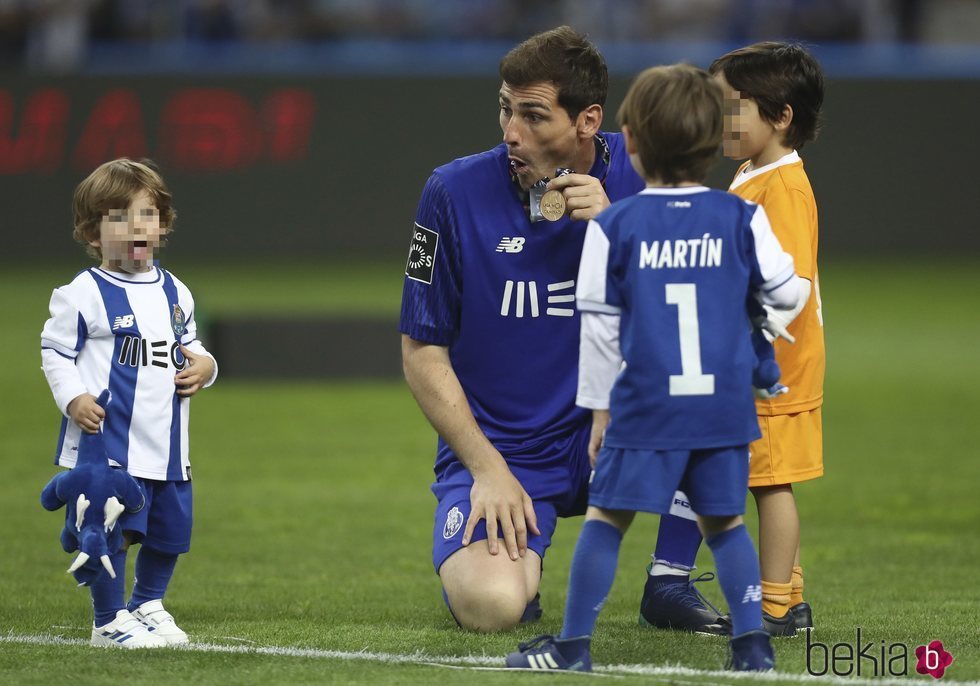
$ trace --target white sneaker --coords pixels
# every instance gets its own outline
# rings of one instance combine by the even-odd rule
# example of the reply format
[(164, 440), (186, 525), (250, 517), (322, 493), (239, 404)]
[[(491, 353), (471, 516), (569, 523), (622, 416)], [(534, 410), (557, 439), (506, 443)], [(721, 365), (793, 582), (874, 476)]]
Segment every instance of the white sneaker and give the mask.
[(141, 605), (133, 611), (132, 615), (150, 632), (156, 636), (161, 637), (165, 640), (167, 645), (183, 645), (189, 642), (187, 634), (177, 626), (172, 616), (164, 608), (161, 600), (151, 600)]
[(163, 638), (152, 633), (126, 609), (118, 610), (115, 620), (101, 627), (93, 627), (90, 644), (94, 646), (133, 649), (167, 647), (167, 641)]

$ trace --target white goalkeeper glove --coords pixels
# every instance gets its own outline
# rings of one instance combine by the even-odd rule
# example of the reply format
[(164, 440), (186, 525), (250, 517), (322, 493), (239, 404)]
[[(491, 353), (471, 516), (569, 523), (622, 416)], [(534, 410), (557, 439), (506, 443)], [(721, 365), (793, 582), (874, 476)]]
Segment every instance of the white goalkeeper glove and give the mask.
[(792, 316), (795, 312), (780, 311), (768, 305), (763, 305), (765, 312), (765, 316), (761, 316), (754, 319), (753, 323), (756, 328), (761, 330), (766, 339), (771, 343), (780, 337), (785, 339), (791, 343), (795, 343), (795, 337), (788, 332), (788, 326), (793, 320)]
[(753, 390), (756, 397), (762, 399), (772, 399), (778, 396), (789, 392), (789, 387), (786, 386), (779, 383), (777, 383), (768, 388), (758, 388), (754, 387)]

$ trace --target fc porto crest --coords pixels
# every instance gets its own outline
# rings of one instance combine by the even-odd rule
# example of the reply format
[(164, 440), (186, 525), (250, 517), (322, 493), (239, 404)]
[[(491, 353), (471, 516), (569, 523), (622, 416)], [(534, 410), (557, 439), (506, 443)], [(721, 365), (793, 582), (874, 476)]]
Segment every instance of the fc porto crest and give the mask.
[(447, 541), (457, 534), (462, 527), (464, 520), (462, 512), (460, 511), (458, 507), (454, 506), (447, 514), (446, 521), (444, 527), (443, 536)]
[(185, 316), (178, 303), (173, 304), (173, 310), (171, 320), (172, 328), (176, 337), (180, 338), (185, 333)]

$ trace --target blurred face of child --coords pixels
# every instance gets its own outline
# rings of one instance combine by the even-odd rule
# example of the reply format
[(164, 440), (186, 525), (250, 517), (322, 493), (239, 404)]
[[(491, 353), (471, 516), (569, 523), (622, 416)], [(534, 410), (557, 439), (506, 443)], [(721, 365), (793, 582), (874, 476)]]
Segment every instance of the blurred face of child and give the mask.
[(131, 273), (146, 272), (151, 268), (155, 253), (160, 246), (165, 231), (161, 228), (159, 213), (149, 193), (141, 190), (131, 201), (128, 207), (110, 209), (102, 218), (100, 225), (100, 237), (91, 243), (102, 250), (102, 267), (110, 270)]
[(754, 167), (763, 166), (781, 157), (781, 135), (772, 124), (764, 119), (760, 114), (757, 103), (752, 98), (744, 97), (727, 83), (723, 73), (719, 72), (714, 77), (724, 91), (724, 125), (723, 152), (726, 157), (737, 160), (750, 159)]
[(499, 93), (499, 121), (511, 166), (525, 190), (540, 179), (553, 177), (557, 167), (573, 167), (578, 148), (578, 132), (576, 123), (558, 103), (558, 88), (550, 82), (541, 82), (522, 87), (512, 86), (504, 82)]

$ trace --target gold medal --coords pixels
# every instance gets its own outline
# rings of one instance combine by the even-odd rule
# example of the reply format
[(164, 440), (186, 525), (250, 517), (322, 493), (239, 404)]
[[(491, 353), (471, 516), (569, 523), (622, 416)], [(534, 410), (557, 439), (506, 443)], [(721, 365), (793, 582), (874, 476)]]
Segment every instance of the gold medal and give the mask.
[(540, 201), (540, 214), (546, 219), (553, 222), (558, 220), (564, 216), (566, 208), (566, 200), (561, 192), (553, 189), (544, 193)]

